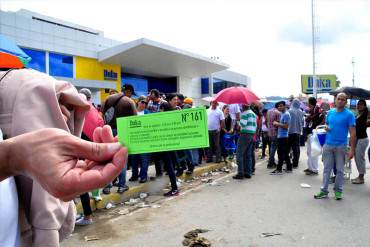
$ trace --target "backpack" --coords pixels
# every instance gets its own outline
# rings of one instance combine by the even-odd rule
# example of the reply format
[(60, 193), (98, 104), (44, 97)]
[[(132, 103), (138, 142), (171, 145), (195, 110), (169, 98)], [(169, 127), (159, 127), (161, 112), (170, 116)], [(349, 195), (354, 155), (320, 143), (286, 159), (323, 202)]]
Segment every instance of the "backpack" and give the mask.
[(104, 119), (106, 124), (111, 125), (109, 126), (114, 127), (114, 121), (113, 121), (115, 117), (115, 110), (116, 106), (121, 98), (125, 95), (123, 93), (114, 103), (114, 104), (107, 109), (104, 114)]

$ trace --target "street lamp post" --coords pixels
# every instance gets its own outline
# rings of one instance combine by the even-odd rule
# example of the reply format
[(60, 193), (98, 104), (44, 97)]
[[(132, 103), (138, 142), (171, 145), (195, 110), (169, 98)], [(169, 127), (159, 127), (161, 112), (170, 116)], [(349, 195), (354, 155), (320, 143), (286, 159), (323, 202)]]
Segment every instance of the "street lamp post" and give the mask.
[(313, 65), (312, 63), (313, 69), (313, 95), (316, 99), (317, 97), (317, 93), (316, 74), (316, 42), (315, 23), (315, 13), (314, 4), (314, 0), (311, 0), (312, 19), (312, 51)]
[(355, 85), (355, 71), (354, 73), (355, 65), (355, 61), (353, 56), (352, 58), (352, 73), (353, 71), (352, 78), (352, 84), (353, 88)]

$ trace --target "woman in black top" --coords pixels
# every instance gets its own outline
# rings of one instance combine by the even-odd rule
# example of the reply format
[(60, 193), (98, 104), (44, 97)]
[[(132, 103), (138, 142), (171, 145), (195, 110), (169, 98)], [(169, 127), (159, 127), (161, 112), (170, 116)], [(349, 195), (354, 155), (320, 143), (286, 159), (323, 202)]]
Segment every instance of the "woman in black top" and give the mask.
[(355, 152), (355, 160), (359, 175), (358, 177), (352, 180), (352, 184), (364, 184), (364, 175), (366, 172), (365, 164), (366, 165), (365, 157), (365, 153), (368, 146), (369, 142), (366, 130), (369, 124), (369, 115), (367, 106), (365, 100), (359, 100), (357, 104), (358, 115), (356, 119), (356, 134), (357, 140)]
[(233, 123), (232, 118), (231, 118), (228, 105), (224, 105), (222, 109), (223, 114), (224, 112), (225, 122), (225, 127), (221, 129), (220, 138), (220, 140), (221, 152), (225, 162), (228, 155), (228, 152), (225, 147), (224, 136), (226, 134), (232, 134), (233, 132), (233, 127), (232, 129)]

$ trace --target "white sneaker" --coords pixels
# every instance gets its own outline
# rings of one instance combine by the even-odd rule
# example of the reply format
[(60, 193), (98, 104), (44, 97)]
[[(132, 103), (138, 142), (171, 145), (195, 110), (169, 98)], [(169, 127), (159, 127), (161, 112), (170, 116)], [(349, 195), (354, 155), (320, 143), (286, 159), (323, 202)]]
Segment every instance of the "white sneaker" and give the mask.
[(75, 221), (76, 221), (82, 218), (83, 216), (83, 214), (76, 214)]
[(87, 219), (84, 217), (83, 217), (79, 219), (75, 222), (75, 225), (80, 226), (84, 226), (93, 224), (93, 223), (92, 219)]
[(101, 196), (97, 196), (92, 198), (97, 202), (102, 201), (102, 197)]

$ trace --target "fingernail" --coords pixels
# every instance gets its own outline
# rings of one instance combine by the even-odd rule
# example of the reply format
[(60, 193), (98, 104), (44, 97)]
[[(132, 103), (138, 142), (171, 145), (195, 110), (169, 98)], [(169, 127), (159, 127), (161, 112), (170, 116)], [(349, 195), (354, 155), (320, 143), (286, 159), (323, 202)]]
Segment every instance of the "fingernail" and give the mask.
[(117, 143), (112, 143), (108, 144), (108, 151), (111, 152), (117, 152), (121, 147), (120, 143), (116, 142)]

